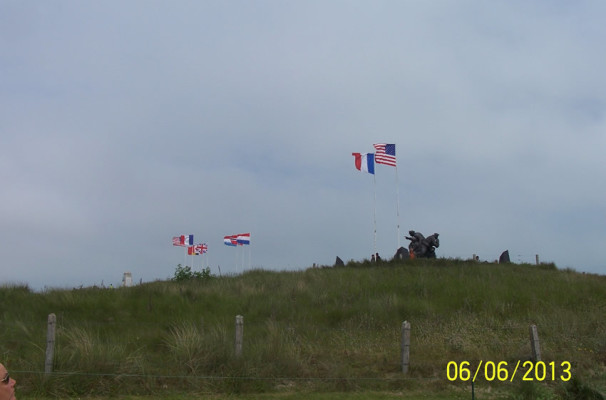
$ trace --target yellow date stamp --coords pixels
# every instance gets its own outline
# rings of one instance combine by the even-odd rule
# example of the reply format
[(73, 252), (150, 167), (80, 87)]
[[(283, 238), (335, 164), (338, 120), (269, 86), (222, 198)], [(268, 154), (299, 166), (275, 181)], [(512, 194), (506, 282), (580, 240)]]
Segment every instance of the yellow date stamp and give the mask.
[(446, 376), (449, 381), (470, 381), (474, 382), (478, 379), (483, 379), (489, 381), (513, 382), (515, 378), (525, 381), (535, 381), (539, 382), (548, 381), (569, 381), (572, 377), (572, 367), (569, 361), (556, 362), (530, 361), (524, 361), (518, 360), (516, 364), (503, 361), (497, 362), (480, 360), (477, 366), (472, 366), (470, 362), (466, 361), (457, 362), (453, 361), (448, 362), (446, 369)]

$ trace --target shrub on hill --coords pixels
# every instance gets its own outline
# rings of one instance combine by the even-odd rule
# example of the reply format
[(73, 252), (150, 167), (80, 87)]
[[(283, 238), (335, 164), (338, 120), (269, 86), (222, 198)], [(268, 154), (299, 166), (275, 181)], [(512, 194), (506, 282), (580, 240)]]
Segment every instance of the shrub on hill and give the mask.
[(182, 282), (192, 280), (208, 280), (212, 278), (209, 267), (205, 268), (200, 271), (192, 271), (191, 267), (178, 264), (175, 270), (174, 277), (173, 275), (172, 281), (177, 282)]

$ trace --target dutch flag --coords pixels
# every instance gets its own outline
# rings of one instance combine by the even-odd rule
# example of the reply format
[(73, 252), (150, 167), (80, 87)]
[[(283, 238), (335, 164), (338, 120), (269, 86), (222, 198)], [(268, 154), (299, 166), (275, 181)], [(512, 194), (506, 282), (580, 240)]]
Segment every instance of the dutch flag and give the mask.
[(241, 234), (238, 234), (237, 237), (237, 244), (242, 245), (249, 245), (250, 243), (250, 233), (245, 233)]
[(237, 237), (234, 235), (224, 236), (224, 244), (228, 246), (237, 246)]

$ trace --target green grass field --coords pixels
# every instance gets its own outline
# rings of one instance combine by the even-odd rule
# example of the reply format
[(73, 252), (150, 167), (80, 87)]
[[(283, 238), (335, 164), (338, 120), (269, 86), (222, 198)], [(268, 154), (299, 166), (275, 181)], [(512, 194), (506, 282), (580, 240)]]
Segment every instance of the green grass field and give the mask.
[[(221, 399), (236, 400), (393, 400), (397, 399), (414, 400), (440, 400), (463, 399), (471, 398), (467, 395), (451, 393), (439, 394), (412, 394), (393, 392), (395, 393), (366, 392), (360, 393), (308, 393), (255, 394), (239, 395), (222, 394), (220, 395), (201, 395), (189, 394), (177, 395), (141, 396), (95, 397), (94, 400), (196, 400), (217, 400)], [(37, 398), (41, 400), (45, 399)]]
[[(111, 289), (89, 288), (31, 292), (26, 286), (0, 288), (3, 309), (0, 322), (2, 360), (19, 382), (19, 398), (68, 398), (132, 396), (122, 399), (186, 398), (293, 399), (390, 398), (471, 398), (470, 382), (450, 382), (445, 369), (449, 362), (469, 362), (471, 369), (489, 362), (508, 362), (510, 375), (517, 361), (528, 361), (531, 355), (529, 326), (537, 324), (543, 360), (559, 368), (562, 361), (570, 361), (572, 381), (562, 383), (560, 370), (548, 371), (540, 382), (523, 382), (521, 373), (513, 382), (487, 381), (484, 369), (478, 376), (475, 398), (563, 398), (581, 391), (606, 393), (606, 277), (558, 269), (553, 265), (483, 264), (459, 260), (438, 259), (380, 263), (349, 263), (346, 267), (311, 269), (293, 272), (250, 271), (241, 275), (176, 282), (154, 282), (129, 288)], [(44, 375), (47, 314), (57, 314), (57, 332), (52, 375)], [(404, 320), (411, 322), (410, 365), (408, 374), (402, 375), (400, 358), (401, 326)], [(235, 315), (244, 315), (243, 356), (234, 355)]]
[[(227, 395), (211, 395), (196, 397), (189, 395), (180, 395), (165, 397), (157, 397), (157, 399), (170, 400), (217, 400), (221, 399), (240, 400), (397, 400), (405, 399), (408, 400), (446, 400), (470, 398), (468, 395), (458, 395), (451, 393), (426, 395), (428, 394), (408, 394), (395, 392), (391, 393), (366, 392), (360, 393), (312, 393), (305, 393), (269, 394)], [(150, 400), (150, 397), (123, 397), (122, 400)], [(110, 398), (96, 400), (109, 400)]]

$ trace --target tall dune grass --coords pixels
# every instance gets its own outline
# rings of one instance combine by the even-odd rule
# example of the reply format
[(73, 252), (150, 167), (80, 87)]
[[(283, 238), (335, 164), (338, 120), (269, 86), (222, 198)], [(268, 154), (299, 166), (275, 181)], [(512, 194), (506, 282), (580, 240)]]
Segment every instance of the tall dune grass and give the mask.
[[(440, 259), (403, 262), (352, 263), (340, 268), (318, 268), (292, 272), (249, 271), (238, 276), (216, 277), (206, 281), (154, 282), (129, 288), (56, 290), (34, 293), (24, 286), (0, 287), (0, 355), (18, 379), (22, 393), (34, 395), (77, 396), (91, 394), (133, 394), (181, 391), (204, 393), (281, 390), (285, 388), (303, 390), (401, 389), (430, 382), (448, 385), (445, 369), (448, 361), (506, 361), (512, 363), (530, 358), (529, 325), (538, 325), (544, 360), (571, 361), (575, 376), (599, 384), (606, 379), (606, 277), (558, 270), (552, 265), (499, 265)], [(47, 314), (57, 314), (57, 340), (54, 374), (43, 377)], [(411, 322), (411, 362), (408, 376), (400, 373), (400, 327), (403, 320)], [(238, 359), (234, 354), (234, 316), (244, 315), (244, 354)]]

